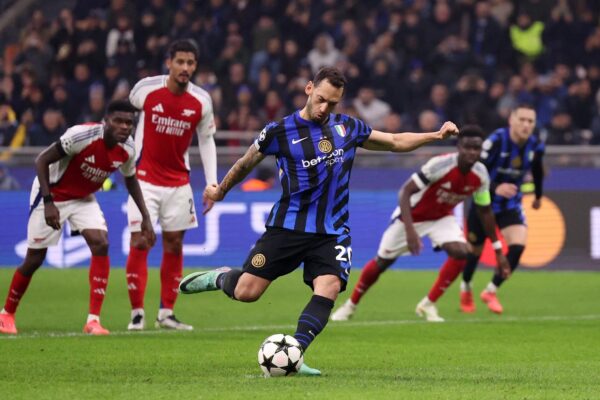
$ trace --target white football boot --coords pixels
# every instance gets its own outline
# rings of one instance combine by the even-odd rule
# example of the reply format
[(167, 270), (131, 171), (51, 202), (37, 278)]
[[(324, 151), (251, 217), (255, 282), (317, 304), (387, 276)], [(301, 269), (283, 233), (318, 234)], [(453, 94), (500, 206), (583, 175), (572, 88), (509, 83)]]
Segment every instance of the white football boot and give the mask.
[(144, 310), (142, 309), (135, 309), (137, 310), (132, 310), (131, 315), (131, 321), (128, 325), (127, 329), (130, 331), (141, 331), (145, 329), (145, 317)]
[(444, 319), (438, 315), (438, 310), (434, 303), (429, 300), (427, 296), (421, 300), (417, 305), (415, 311), (417, 315), (421, 317), (425, 317), (426, 321), (431, 322), (444, 322)]
[(350, 319), (353, 315), (357, 307), (349, 298), (345, 303), (334, 312), (329, 318), (333, 321), (346, 321)]

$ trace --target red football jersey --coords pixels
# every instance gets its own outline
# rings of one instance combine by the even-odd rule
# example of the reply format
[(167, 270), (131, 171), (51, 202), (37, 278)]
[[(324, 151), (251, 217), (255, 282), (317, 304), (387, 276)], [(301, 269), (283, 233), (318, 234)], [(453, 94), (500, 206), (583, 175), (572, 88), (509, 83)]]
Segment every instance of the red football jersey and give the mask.
[(166, 86), (168, 75), (145, 78), (138, 82), (132, 90), (129, 97), (132, 104), (141, 111), (135, 135), (135, 142), (137, 157), (137, 178), (159, 186), (176, 187), (189, 183), (189, 173), (190, 169), (188, 151), (194, 131), (201, 138), (214, 135), (215, 127), (211, 98), (207, 92), (190, 82), (185, 93), (181, 95), (173, 94)]
[[(133, 176), (135, 172), (135, 156), (134, 143), (130, 137), (125, 143), (120, 143), (112, 148), (108, 148), (103, 140), (104, 130), (104, 124), (87, 124), (70, 127), (60, 138), (60, 143), (67, 156), (49, 166), (51, 193), (55, 201), (64, 201), (84, 198), (100, 189), (104, 181), (108, 177), (118, 168), (125, 177)], [(39, 190), (39, 182), (37, 176), (34, 182), (34, 190)]]
[[(411, 196), (411, 211), (414, 223), (439, 219), (448, 215), (452, 215), (455, 206), (476, 193), (484, 193), (489, 190), (489, 176), (486, 168), (481, 162), (477, 161), (467, 174), (460, 173), (457, 162), (458, 153), (452, 153), (431, 158), (418, 172), (413, 174), (411, 178), (421, 190)], [(400, 209), (398, 206), (392, 217), (400, 216)]]

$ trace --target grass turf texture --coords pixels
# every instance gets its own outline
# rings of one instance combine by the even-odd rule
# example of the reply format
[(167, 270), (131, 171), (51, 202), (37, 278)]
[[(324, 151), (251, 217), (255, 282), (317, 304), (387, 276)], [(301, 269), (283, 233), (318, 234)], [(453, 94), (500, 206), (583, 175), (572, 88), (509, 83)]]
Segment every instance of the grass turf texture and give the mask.
[[(151, 269), (147, 297), (147, 331), (136, 334), (126, 333), (129, 311), (123, 269), (113, 269), (102, 315), (103, 324), (114, 333), (107, 337), (87, 337), (80, 333), (86, 317), (88, 300), (87, 269), (71, 270), (40, 270), (34, 278), (17, 314), (18, 338), (0, 336), (0, 386), (5, 399), (85, 399), (184, 398), (205, 399), (302, 398), (333, 399), (399, 398), (430, 399), (588, 399), (600, 398), (600, 312), (598, 308), (600, 277), (598, 273), (518, 272), (499, 293), (506, 310), (503, 316), (492, 315), (479, 300), (476, 315), (461, 315), (458, 310), (458, 291), (456, 283), (439, 302), (440, 314), (448, 320), (442, 324), (424, 323), (413, 315), (415, 305), (426, 293), (435, 276), (433, 272), (387, 272), (365, 298), (354, 319), (346, 323), (330, 323), (306, 354), (307, 365), (321, 369), (325, 375), (317, 378), (299, 377), (266, 379), (261, 377), (256, 357), (259, 344), (270, 334), (281, 332), (293, 334), (297, 317), (311, 295), (297, 272), (274, 283), (257, 305), (232, 302), (220, 292), (181, 296), (175, 314), (182, 320), (195, 326), (195, 332), (158, 332), (153, 327), (158, 301), (158, 270)], [(0, 296), (3, 300), (14, 270), (3, 268), (0, 272)], [(481, 289), (490, 277), (490, 271), (480, 271), (476, 277), (476, 287)], [(352, 284), (359, 276), (355, 270)]]

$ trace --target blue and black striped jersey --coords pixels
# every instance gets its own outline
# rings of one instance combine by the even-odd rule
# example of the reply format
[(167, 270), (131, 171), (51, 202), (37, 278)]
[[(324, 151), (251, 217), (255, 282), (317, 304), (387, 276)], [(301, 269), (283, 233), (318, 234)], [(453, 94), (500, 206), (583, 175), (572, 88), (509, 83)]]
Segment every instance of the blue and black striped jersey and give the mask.
[(282, 188), (282, 196), (271, 210), (266, 225), (309, 233), (338, 234), (349, 231), (348, 222), (349, 212), (348, 207), (350, 174), (357, 147), (367, 140), (372, 130), (370, 126), (358, 119), (342, 114), (330, 114), (328, 122), (323, 125), (303, 119), (298, 110), (282, 120), (268, 124), (253, 143), (261, 153), (276, 156)]
[[(512, 141), (509, 134), (509, 127), (497, 129), (483, 142), (483, 150), (481, 154), (481, 159), (487, 168), (490, 176), (492, 201), (492, 208), (495, 213), (515, 209), (521, 209), (522, 192), (519, 190), (522, 184), (525, 176), (537, 162), (540, 166), (545, 150), (545, 146), (538, 138), (532, 135), (524, 145), (520, 146)], [(501, 183), (510, 183), (514, 184), (519, 188), (518, 193), (513, 197), (508, 199), (494, 194), (494, 188)]]

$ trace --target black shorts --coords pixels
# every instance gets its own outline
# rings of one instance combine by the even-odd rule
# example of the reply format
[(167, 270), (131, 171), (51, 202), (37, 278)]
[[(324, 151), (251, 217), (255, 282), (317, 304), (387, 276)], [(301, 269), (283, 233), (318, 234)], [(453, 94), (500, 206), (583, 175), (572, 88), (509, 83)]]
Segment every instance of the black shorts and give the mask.
[[(467, 237), (468, 241), (473, 245), (479, 246), (485, 243), (486, 235), (475, 206), (471, 206), (468, 214), (467, 223), (468, 232)], [(526, 225), (524, 215), (520, 209), (512, 209), (504, 211), (495, 214), (495, 218), (497, 226), (502, 229), (512, 225)]]
[(304, 282), (313, 289), (313, 281), (316, 277), (324, 275), (337, 275), (341, 281), (341, 291), (345, 291), (351, 268), (351, 239), (349, 234), (333, 235), (300, 232), (280, 228), (268, 227), (266, 231), (256, 243), (243, 265), (243, 271), (271, 281), (290, 273), (304, 263)]

